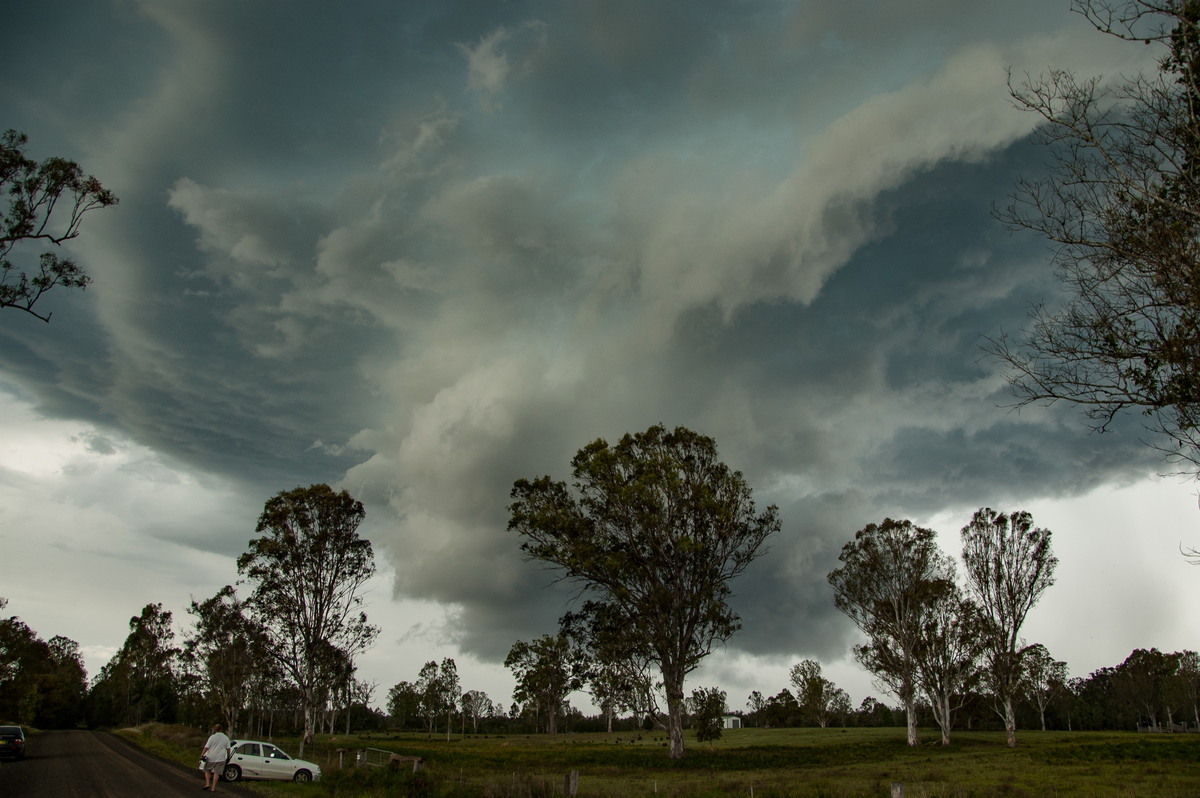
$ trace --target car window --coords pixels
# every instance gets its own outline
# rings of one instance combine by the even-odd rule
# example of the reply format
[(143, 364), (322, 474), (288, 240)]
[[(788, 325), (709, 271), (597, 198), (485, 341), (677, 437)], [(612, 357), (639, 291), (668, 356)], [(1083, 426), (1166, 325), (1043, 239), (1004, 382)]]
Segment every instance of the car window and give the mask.
[(260, 756), (260, 746), (255, 743), (244, 743), (236, 749), (236, 753), (248, 756)]
[(264, 744), (263, 749), (263, 756), (284, 760), (289, 758), (284, 752), (278, 749), (273, 746)]

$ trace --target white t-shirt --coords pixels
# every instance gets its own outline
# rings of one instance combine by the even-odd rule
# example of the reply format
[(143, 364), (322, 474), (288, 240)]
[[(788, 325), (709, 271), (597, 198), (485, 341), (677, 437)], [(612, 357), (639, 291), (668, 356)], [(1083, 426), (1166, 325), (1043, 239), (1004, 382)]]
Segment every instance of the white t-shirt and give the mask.
[(204, 756), (206, 756), (210, 762), (215, 761), (224, 761), (228, 756), (230, 745), (230, 739), (222, 732), (215, 732), (210, 736), (205, 744)]

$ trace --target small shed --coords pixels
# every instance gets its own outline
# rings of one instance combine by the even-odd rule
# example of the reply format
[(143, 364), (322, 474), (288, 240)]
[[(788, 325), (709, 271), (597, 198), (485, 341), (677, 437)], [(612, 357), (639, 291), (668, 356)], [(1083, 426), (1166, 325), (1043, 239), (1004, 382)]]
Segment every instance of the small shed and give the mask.
[(738, 729), (742, 728), (742, 719), (738, 716), (728, 715), (722, 717), (723, 723), (723, 729)]

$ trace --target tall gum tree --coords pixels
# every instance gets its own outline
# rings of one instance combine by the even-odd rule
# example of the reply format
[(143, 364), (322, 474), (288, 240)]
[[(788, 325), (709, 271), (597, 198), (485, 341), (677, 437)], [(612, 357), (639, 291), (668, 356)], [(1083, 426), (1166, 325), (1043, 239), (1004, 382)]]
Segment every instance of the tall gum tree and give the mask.
[(545, 634), (531, 642), (517, 641), (510, 650), (503, 665), (512, 671), (516, 681), (514, 700), (523, 703), (534, 703), (539, 709), (539, 716), (545, 715), (547, 734), (556, 734), (558, 711), (571, 693), (583, 687), (586, 665), (582, 651), (564, 631), (555, 636)]
[(600, 439), (581, 449), (572, 460), (572, 485), (545, 477), (515, 482), (511, 497), (509, 529), (521, 535), (524, 552), (557, 568), (621, 617), (633, 644), (644, 648), (661, 671), (667, 707), (668, 757), (683, 758), (684, 679), (718, 643), (727, 640), (740, 626), (739, 618), (728, 605), (729, 583), (762, 553), (765, 540), (781, 527), (774, 505), (759, 513), (744, 477), (718, 460), (716, 441), (682, 427), (671, 430), (657, 424), (643, 433), (627, 434), (614, 446)]
[(266, 502), (248, 551), (238, 558), (238, 569), (255, 588), (247, 603), (251, 613), (270, 638), (272, 654), (295, 684), (303, 702), (305, 728), (299, 756), (313, 733), (327, 693), (323, 678), (328, 674), (331, 648), (350, 659), (372, 644), (379, 631), (366, 620), (361, 592), (375, 570), (371, 543), (356, 532), (366, 513), (361, 503), (344, 490), (337, 492), (324, 483), (281, 492)]
[(227, 585), (210, 598), (203, 601), (192, 600), (187, 611), (195, 619), (191, 631), (185, 636), (183, 655), (185, 661), (197, 669), (201, 685), (208, 698), (218, 706), (227, 731), (231, 735), (242, 734), (241, 713), (247, 702), (255, 676), (263, 672), (268, 649), (267, 642), (261, 627), (247, 615), (245, 602), (239, 600), (233, 587)]
[(867, 638), (866, 644), (855, 645), (855, 657), (891, 692), (903, 703), (907, 716), (907, 741), (910, 746), (917, 746), (917, 702), (920, 686), (918, 662), (925, 618), (935, 597), (952, 573), (951, 563), (937, 545), (935, 532), (906, 521), (887, 518), (879, 524), (869, 524), (844, 546), (839, 556), (842, 565), (828, 575), (837, 608), (847, 615)]
[(1026, 668), (1024, 659), (1032, 646), (1022, 646), (1020, 630), (1029, 612), (1053, 582), (1057, 559), (1051, 551), (1051, 531), (1034, 526), (1032, 516), (1023, 510), (1006, 513), (982, 507), (961, 531), (963, 546), (962, 557), (969, 587), (990, 627), (986, 648), (986, 677), (996, 702), (996, 710), (1004, 722), (1009, 746), (1016, 747), (1016, 721), (1014, 705), (1022, 690)]
[(966, 597), (954, 582), (947, 578), (938, 589), (932, 590), (930, 603), (924, 613), (917, 658), (920, 681), (940, 730), (942, 746), (950, 745), (954, 714), (979, 676), (980, 662), (986, 645), (988, 625), (976, 605)]

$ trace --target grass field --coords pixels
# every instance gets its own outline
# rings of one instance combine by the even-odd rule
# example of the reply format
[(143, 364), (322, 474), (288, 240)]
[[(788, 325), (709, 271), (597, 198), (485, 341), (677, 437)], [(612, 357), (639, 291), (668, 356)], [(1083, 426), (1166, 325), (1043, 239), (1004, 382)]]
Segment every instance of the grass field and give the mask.
[[(533, 798), (563, 794), (564, 776), (578, 770), (578, 795), (608, 798), (652, 796), (736, 796), (817, 798), (892, 797), (894, 785), (902, 785), (905, 798), (990, 798), (994, 796), (1052, 796), (1056, 798), (1193, 798), (1200, 795), (1200, 735), (1148, 735), (1090, 732), (1018, 732), (1019, 748), (1007, 749), (1002, 732), (955, 732), (953, 745), (943, 749), (932, 729), (924, 735), (925, 744), (913, 749), (904, 744), (904, 729), (729, 729), (713, 747), (690, 740), (683, 762), (667, 761), (665, 735), (658, 733), (528, 735), (434, 738), (414, 734), (321, 737), (304, 755), (323, 767), (326, 776), (316, 785), (262, 785), (259, 789), (269, 794), (374, 798), (385, 796)], [(423, 757), (427, 764), (419, 777), (369, 768), (360, 770), (338, 768), (338, 747), (349, 751), (366, 747)], [(180, 747), (184, 761), (195, 761), (196, 750), (189, 742)], [(139, 736), (161, 742), (170, 734), (149, 731)], [(292, 754), (299, 749), (295, 740), (276, 740)]]

